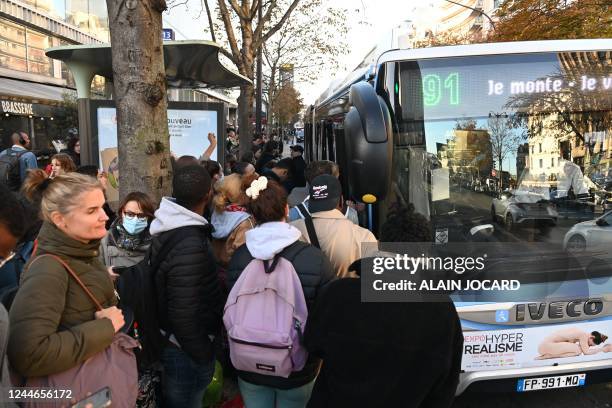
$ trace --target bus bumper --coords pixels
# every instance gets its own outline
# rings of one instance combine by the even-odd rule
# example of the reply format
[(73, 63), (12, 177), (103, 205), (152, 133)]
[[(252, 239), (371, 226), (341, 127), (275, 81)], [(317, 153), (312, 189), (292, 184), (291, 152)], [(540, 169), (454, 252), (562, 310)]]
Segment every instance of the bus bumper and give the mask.
[(586, 385), (612, 381), (612, 359), (605, 360), (576, 363), (545, 367), (540, 367), (513, 369), (508, 369), (492, 371), (483, 371), (464, 373), (460, 373), (460, 380), (456, 392), (457, 396), (469, 389), (471, 391), (486, 391), (515, 392), (518, 379), (538, 377), (545, 377), (565, 374), (580, 373), (587, 373), (586, 380)]

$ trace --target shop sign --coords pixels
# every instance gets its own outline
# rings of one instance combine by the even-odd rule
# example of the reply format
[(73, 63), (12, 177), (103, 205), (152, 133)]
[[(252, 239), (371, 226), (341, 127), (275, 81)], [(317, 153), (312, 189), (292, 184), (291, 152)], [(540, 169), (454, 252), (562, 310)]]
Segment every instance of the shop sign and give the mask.
[(1, 100), (0, 104), (4, 113), (9, 113), (19, 115), (33, 115), (33, 104), (20, 102)]

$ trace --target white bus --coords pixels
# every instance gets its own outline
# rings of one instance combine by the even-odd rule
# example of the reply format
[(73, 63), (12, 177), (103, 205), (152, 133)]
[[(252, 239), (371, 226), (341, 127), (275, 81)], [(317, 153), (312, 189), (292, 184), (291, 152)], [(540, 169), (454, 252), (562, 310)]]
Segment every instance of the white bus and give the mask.
[(490, 240), (507, 245), (509, 259), (522, 256), (517, 251), (546, 246), (568, 252), (578, 265), (563, 271), (553, 270), (543, 253), (539, 267), (546, 282), (534, 280), (529, 286), (547, 285), (546, 294), (501, 302), (468, 301), (454, 297), (464, 332), (464, 344), (461, 379), (457, 392), (479, 388), (522, 391), (587, 385), (612, 379), (612, 329), (612, 125), (612, 39), (500, 43), (385, 51), (372, 67), (360, 69), (328, 91), (310, 108), (305, 126), (305, 156), (311, 160), (331, 159), (339, 164), (345, 197), (372, 203), (366, 223), (376, 233), (391, 204), (411, 204), (430, 220), (436, 243), (443, 244), (466, 241), (470, 228), (490, 224), (495, 228)]

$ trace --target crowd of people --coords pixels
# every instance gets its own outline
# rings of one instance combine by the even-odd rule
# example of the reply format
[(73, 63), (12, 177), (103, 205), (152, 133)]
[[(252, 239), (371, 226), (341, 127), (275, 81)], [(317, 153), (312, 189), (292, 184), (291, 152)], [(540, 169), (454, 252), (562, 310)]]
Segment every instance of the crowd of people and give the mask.
[[(0, 349), (4, 351), (0, 385), (11, 384), (7, 368), (13, 370), (13, 385), (25, 385), (33, 378), (51, 380), (72, 369), (89, 378), (87, 362), (117, 345), (119, 335), (139, 340), (139, 349), (124, 341), (117, 361), (138, 367), (137, 378), (102, 378), (91, 378), (95, 382), (134, 391), (123, 401), (112, 400), (115, 407), (200, 407), (218, 360), (229, 378), (235, 377), (245, 408), (346, 407), (400, 406), (405, 407), (450, 407), (459, 378), (462, 338), (458, 317), (452, 302), (429, 304), (401, 303), (362, 303), (360, 292), (361, 262), (366, 257), (361, 244), (378, 242), (373, 233), (359, 224), (363, 207), (343, 197), (338, 165), (329, 161), (304, 161), (302, 146), (291, 146), (291, 157), (281, 158), (283, 143), (272, 138), (254, 136), (252, 150), (237, 160), (239, 147), (235, 131), (228, 131), (225, 167), (210, 159), (210, 150), (198, 158), (186, 155), (174, 161), (172, 196), (163, 198), (159, 204), (143, 191), (127, 193), (114, 212), (105, 199), (105, 176), (94, 166), (78, 166), (68, 154), (54, 155), (49, 171), (38, 169), (27, 151), (28, 137), (21, 131), (13, 136), (14, 147), (0, 155), (13, 155), (10, 183), (0, 183), (0, 290), (4, 307), (0, 307)], [(433, 239), (427, 219), (408, 206), (393, 209), (381, 229), (381, 242), (425, 242)], [(208, 135), (210, 142), (216, 146), (216, 136)]]

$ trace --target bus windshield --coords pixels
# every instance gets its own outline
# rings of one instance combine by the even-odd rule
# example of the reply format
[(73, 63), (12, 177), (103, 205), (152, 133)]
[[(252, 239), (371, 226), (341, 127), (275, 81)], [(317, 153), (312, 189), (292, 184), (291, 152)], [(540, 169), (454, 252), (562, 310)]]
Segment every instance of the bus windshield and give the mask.
[(573, 52), (457, 57), (386, 63), (381, 72), (382, 88), (386, 94), (395, 125), (392, 191), (398, 201), (412, 203), (417, 211), (429, 218), (438, 238), (451, 242), (466, 240), (466, 229), (488, 223), (494, 224), (496, 242), (544, 242), (570, 251), (601, 251), (609, 256), (612, 245), (612, 138), (611, 126), (612, 84), (612, 52), (601, 52)]

